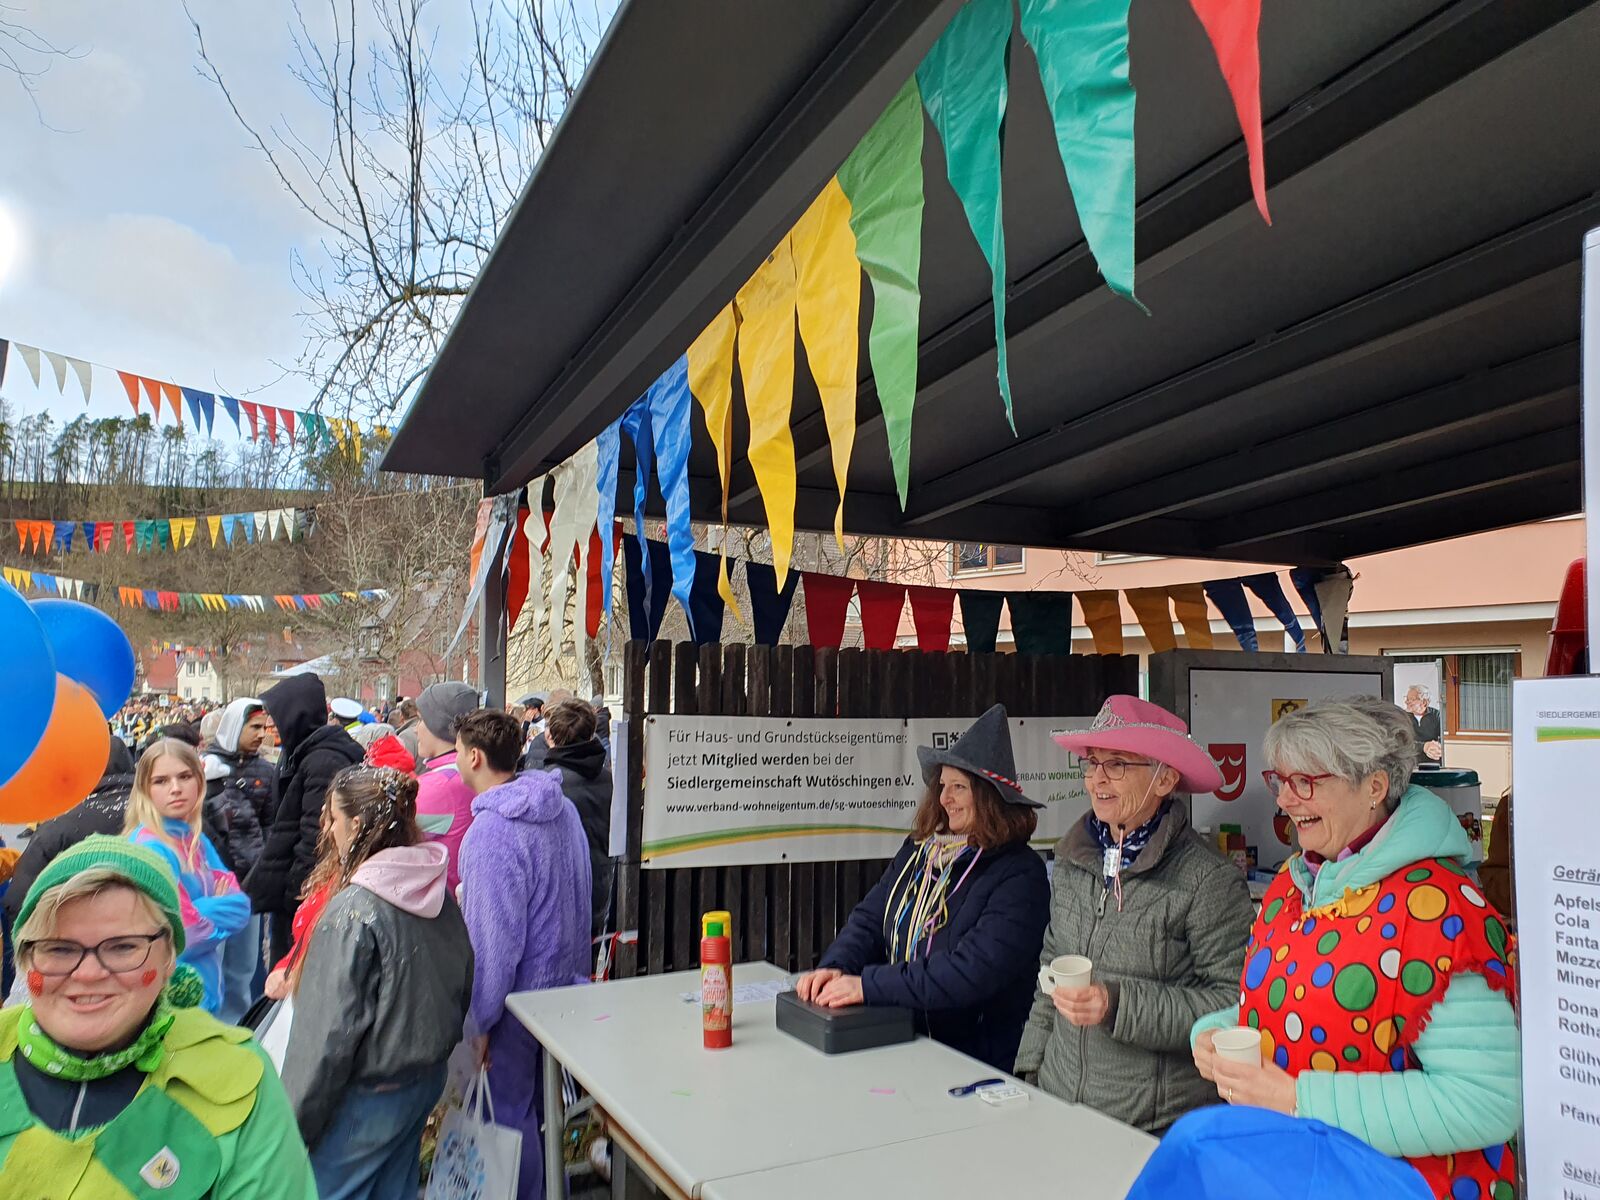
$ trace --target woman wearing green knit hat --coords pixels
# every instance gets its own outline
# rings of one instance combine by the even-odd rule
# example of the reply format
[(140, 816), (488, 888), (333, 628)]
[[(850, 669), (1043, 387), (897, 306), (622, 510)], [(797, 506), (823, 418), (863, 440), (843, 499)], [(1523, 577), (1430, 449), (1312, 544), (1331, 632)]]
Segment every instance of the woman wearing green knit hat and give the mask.
[(177, 964), (185, 943), (181, 894), (172, 873), (157, 853), (119, 838), (95, 835), (59, 855), (35, 880), (17, 917), (16, 946), (29, 1004), (0, 1010), (0, 1166), (8, 1195), (57, 1197), (64, 1200), (128, 1200), (173, 1187), (172, 1195), (212, 1199), (315, 1200), (316, 1190), (305, 1149), (277, 1075), (246, 1031), (223, 1025), (196, 1007), (202, 989), (191, 968)]

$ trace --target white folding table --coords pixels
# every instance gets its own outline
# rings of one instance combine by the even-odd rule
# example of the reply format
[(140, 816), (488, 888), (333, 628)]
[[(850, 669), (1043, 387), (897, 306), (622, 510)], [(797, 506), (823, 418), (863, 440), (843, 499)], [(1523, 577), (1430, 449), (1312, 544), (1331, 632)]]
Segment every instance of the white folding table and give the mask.
[[(544, 1047), (547, 1197), (556, 1200), (566, 1187), (561, 1152), (561, 1067), (565, 1067), (605, 1112), (613, 1145), (670, 1195), (721, 1200), (764, 1194), (758, 1190), (764, 1175), (775, 1190), (791, 1185), (786, 1171), (827, 1159), (876, 1172), (897, 1170), (900, 1162), (925, 1165), (897, 1178), (900, 1184), (944, 1180), (953, 1169), (945, 1158), (987, 1160), (1020, 1156), (1019, 1176), (1041, 1184), (1070, 1161), (1082, 1175), (1084, 1158), (1116, 1158), (1103, 1187), (1080, 1195), (1119, 1200), (1155, 1145), (1155, 1140), (1081, 1107), (1066, 1104), (1033, 1089), (1028, 1103), (995, 1110), (973, 1096), (952, 1098), (948, 1089), (998, 1074), (993, 1069), (929, 1039), (837, 1056), (826, 1056), (775, 1029), (773, 1000), (735, 1005), (733, 1047), (715, 1052), (702, 1048), (699, 1006), (680, 997), (699, 988), (697, 970), (670, 974), (512, 995), (506, 1005)], [(734, 984), (786, 978), (775, 966), (766, 963), (737, 965)], [(830, 1200), (845, 1195), (829, 1184)]]

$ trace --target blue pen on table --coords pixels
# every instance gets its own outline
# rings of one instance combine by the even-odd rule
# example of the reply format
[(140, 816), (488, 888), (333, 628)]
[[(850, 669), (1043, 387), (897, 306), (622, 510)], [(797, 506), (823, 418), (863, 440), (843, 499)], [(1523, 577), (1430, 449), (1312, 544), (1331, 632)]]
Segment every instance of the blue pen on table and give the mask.
[(996, 1076), (979, 1080), (967, 1085), (950, 1088), (948, 1094), (953, 1097), (963, 1097), (971, 1095), (981, 1088), (987, 1086), (1003, 1084), (1005, 1080)]

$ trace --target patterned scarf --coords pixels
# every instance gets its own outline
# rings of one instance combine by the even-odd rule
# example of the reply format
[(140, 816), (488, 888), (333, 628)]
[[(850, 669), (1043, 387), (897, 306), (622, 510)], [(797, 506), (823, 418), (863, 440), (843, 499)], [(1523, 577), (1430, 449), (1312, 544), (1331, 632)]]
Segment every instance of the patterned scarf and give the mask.
[(24, 1007), (17, 1026), (18, 1046), (30, 1065), (50, 1076), (76, 1082), (100, 1080), (134, 1064), (141, 1073), (148, 1074), (160, 1065), (164, 1051), (164, 1039), (174, 1020), (174, 1015), (164, 999), (158, 1002), (150, 1019), (131, 1044), (118, 1050), (86, 1058), (77, 1055), (55, 1043), (35, 1021), (31, 1005)]
[[(1122, 844), (1121, 868), (1125, 872), (1150, 841), (1170, 807), (1171, 801), (1170, 797), (1162, 801), (1155, 814), (1149, 820), (1125, 834)], [(1098, 819), (1091, 809), (1085, 816), (1086, 828), (1095, 838), (1103, 853), (1117, 845), (1117, 837), (1111, 825)], [(1110, 887), (1113, 881), (1111, 876), (1105, 876), (1105, 886)]]

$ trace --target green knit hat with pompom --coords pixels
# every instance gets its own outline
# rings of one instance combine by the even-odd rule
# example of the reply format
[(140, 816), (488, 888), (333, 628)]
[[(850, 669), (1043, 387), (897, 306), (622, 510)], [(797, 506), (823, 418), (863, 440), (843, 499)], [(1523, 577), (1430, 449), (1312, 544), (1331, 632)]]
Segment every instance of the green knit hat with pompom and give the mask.
[(17, 915), (16, 928), (22, 929), (46, 892), (87, 871), (103, 870), (117, 875), (152, 901), (162, 913), (171, 931), (175, 954), (181, 954), (186, 944), (182, 915), (179, 885), (169, 866), (155, 851), (120, 837), (96, 834), (82, 840), (56, 856), (35, 878)]

